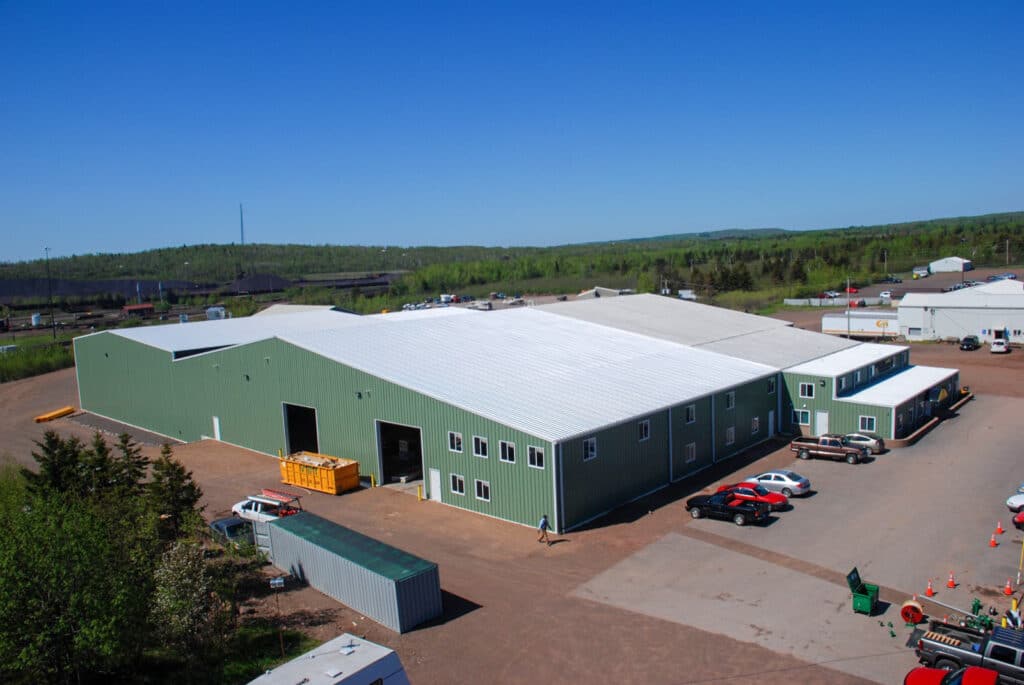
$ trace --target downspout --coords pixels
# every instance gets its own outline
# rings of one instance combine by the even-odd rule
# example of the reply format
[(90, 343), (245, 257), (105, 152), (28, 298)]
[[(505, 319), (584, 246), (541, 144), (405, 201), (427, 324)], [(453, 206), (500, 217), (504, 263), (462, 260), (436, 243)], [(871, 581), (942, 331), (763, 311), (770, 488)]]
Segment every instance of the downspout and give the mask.
[(712, 443), (711, 447), (712, 463), (716, 463), (717, 459), (717, 431), (715, 409), (715, 394), (710, 394), (711, 418), (711, 427)]
[[(564, 506), (564, 487), (563, 458), (562, 443), (553, 443), (554, 453), (557, 466), (557, 474), (555, 477), (555, 508), (556, 512), (555, 533), (561, 533), (565, 530), (564, 521), (565, 517)], [(555, 472), (555, 468), (553, 468), (553, 473)]]
[(668, 407), (668, 460), (669, 470), (668, 468), (669, 483), (673, 482), (674, 474), (674, 461), (673, 438), (673, 407)]

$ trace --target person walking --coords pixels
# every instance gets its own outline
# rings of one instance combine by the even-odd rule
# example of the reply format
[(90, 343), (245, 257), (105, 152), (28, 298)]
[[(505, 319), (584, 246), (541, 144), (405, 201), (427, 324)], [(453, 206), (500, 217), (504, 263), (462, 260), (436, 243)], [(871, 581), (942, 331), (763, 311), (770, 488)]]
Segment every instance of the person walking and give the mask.
[(552, 543), (549, 537), (549, 523), (547, 515), (545, 513), (541, 518), (538, 527), (538, 542), (546, 542), (549, 547)]

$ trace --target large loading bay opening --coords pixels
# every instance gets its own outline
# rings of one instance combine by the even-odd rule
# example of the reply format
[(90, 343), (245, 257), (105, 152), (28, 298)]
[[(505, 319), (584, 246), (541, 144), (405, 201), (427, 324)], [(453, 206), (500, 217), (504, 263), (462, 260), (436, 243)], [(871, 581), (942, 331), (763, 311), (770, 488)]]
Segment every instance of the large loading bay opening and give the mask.
[(423, 479), (422, 449), (420, 429), (412, 427), (378, 421), (382, 471), (381, 483), (388, 483), (403, 480), (407, 481)]
[(301, 406), (284, 403), (285, 434), (287, 443), (287, 450), (289, 454), (301, 451), (305, 451), (319, 453), (317, 431), (317, 421), (315, 408)]

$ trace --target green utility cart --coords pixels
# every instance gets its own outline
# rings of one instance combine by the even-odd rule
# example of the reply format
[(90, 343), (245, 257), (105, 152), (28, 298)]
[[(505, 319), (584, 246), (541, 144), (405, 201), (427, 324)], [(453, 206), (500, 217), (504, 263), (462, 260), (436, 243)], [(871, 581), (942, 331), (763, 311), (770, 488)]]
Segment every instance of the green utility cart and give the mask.
[(861, 578), (858, 570), (855, 566), (847, 575), (847, 580), (852, 596), (852, 608), (855, 613), (862, 613), (871, 616), (876, 608), (879, 592), (879, 586), (871, 584), (864, 583)]

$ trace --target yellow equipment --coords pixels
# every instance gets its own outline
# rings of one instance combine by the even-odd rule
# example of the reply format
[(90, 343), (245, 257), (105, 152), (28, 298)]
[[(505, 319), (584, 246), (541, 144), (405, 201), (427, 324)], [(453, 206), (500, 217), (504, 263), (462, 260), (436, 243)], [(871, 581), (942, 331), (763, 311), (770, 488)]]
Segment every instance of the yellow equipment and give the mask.
[(359, 488), (359, 463), (354, 460), (302, 451), (293, 454), (281, 456), (279, 460), (282, 482), (335, 495)]

